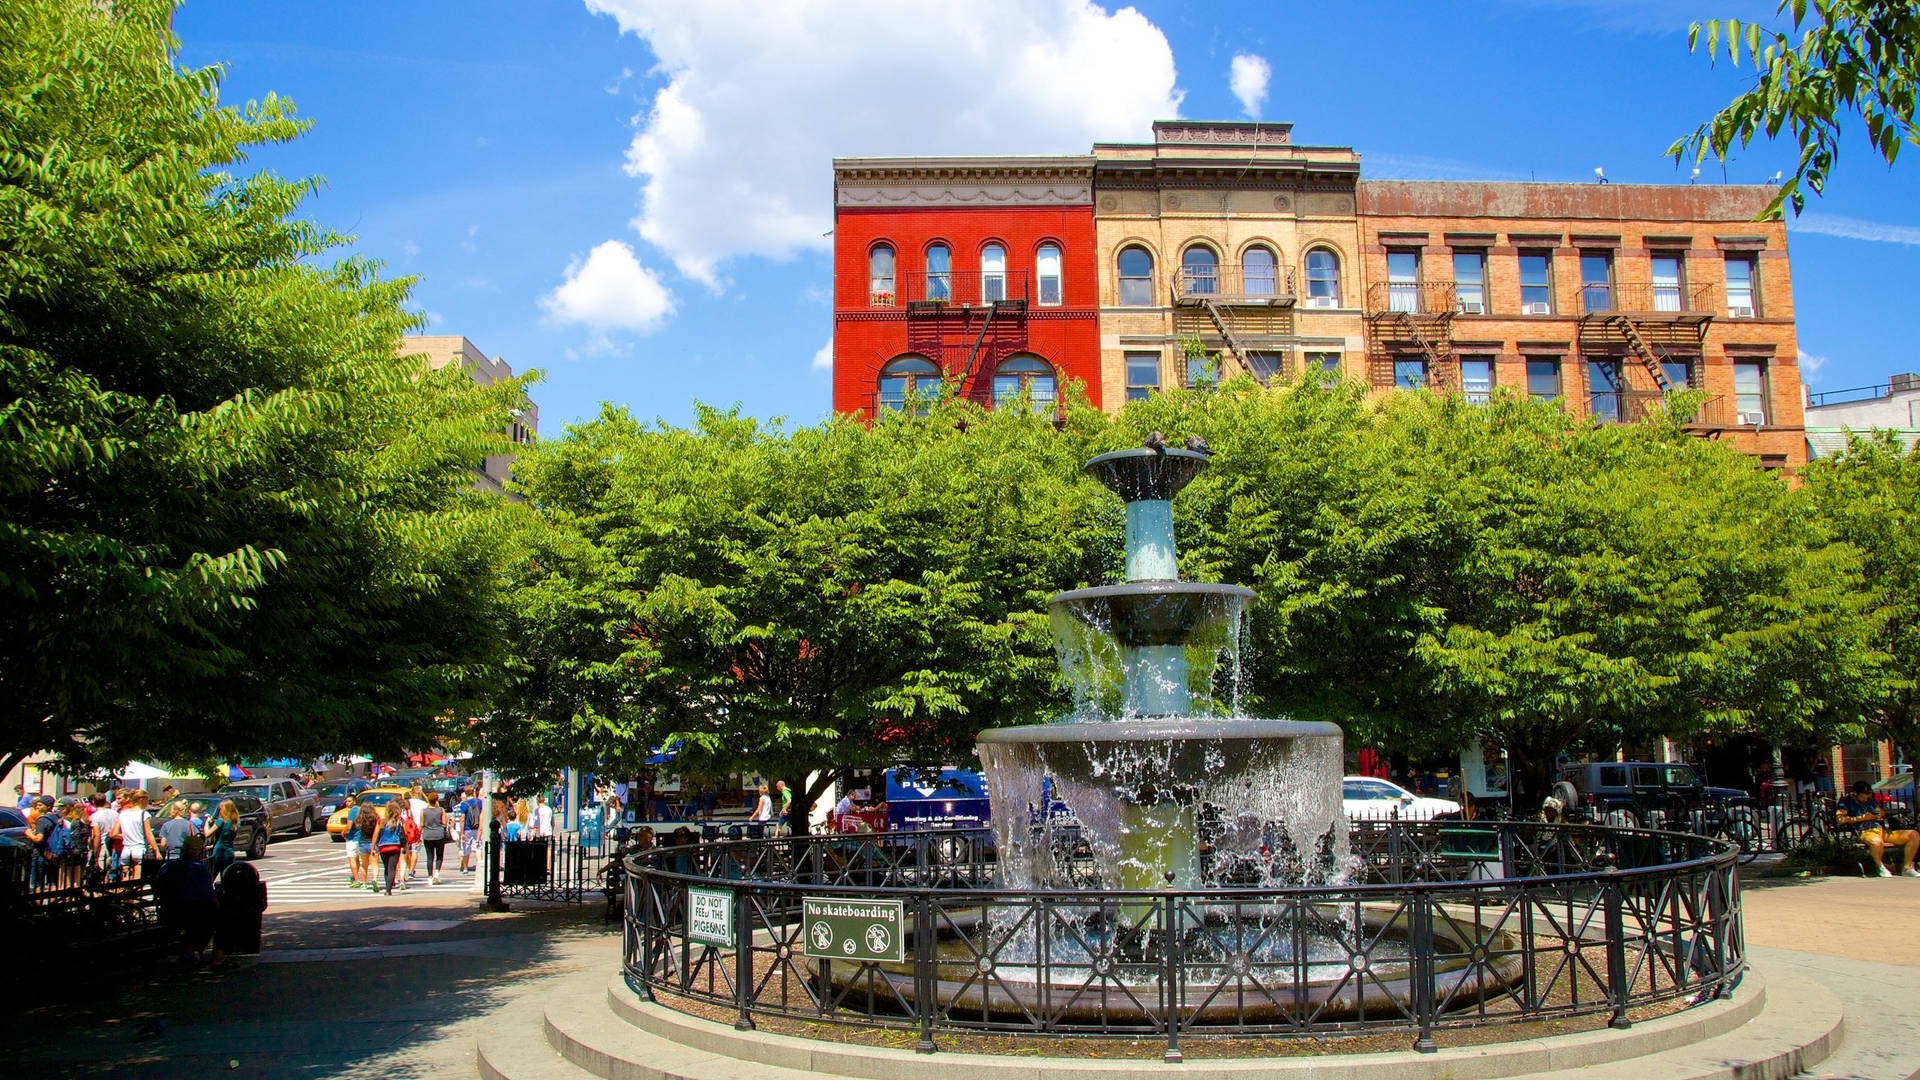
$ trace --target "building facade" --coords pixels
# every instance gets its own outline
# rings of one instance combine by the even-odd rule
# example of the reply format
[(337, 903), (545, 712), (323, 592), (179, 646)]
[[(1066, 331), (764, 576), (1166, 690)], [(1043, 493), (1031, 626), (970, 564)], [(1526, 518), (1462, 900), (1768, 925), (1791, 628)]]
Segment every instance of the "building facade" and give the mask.
[(1894, 373), (1886, 382), (1872, 386), (1849, 388), (1809, 395), (1805, 413), (1806, 432), (1809, 459), (1834, 456), (1844, 449), (1851, 434), (1864, 435), (1872, 431), (1889, 431), (1904, 446), (1910, 449), (1920, 442), (1920, 373)]
[[(501, 358), (490, 358), (462, 335), (406, 335), (401, 340), (399, 350), (400, 355), (423, 355), (434, 370), (456, 365), (479, 385), (485, 386), (513, 378), (513, 369)], [(487, 456), (475, 468), (475, 483), (480, 489), (498, 494), (506, 494), (505, 484), (510, 477), (513, 454)], [(530, 400), (524, 400), (510, 424), (508, 435), (515, 445), (527, 445), (538, 436), (538, 406)]]
[(1052, 415), (1066, 379), (1079, 380), (1096, 406), (1107, 405), (1099, 377), (1097, 279), (1092, 216), (1093, 157), (836, 159), (835, 170), (833, 401), (835, 411), (871, 417), (878, 408), (901, 408), (917, 395), (930, 395), (944, 378), (965, 399), (1003, 407), (1019, 402)]
[(1050, 410), (1065, 378), (1081, 380), (1093, 405), (1111, 411), (1163, 388), (1200, 385), (1245, 372), (1267, 384), (1312, 374), (1362, 380), (1378, 392), (1446, 392), (1486, 401), (1497, 387), (1531, 395), (1602, 423), (1636, 421), (1688, 390), (1674, 405), (1690, 432), (1736, 445), (1770, 467), (1795, 467), (1808, 459), (1785, 227), (1755, 220), (1772, 191), (1756, 186), (1370, 181), (1350, 147), (1296, 145), (1288, 124), (1175, 121), (1154, 124), (1152, 144), (1098, 144), (1090, 157), (835, 160), (834, 409), (869, 416), (943, 380), (984, 405), (1025, 399)]

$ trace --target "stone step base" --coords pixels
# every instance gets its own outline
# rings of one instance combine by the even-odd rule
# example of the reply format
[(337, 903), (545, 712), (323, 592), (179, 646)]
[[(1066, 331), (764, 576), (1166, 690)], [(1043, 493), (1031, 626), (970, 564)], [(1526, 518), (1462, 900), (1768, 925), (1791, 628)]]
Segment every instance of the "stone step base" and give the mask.
[(1839, 1042), (1841, 1005), (1831, 993), (1805, 978), (1750, 975), (1731, 998), (1622, 1031), (1607, 1030), (1421, 1054), (1407, 1052), (1270, 1059), (1194, 1060), (1174, 1065), (1151, 1059), (1082, 1059), (1013, 1057), (868, 1048), (746, 1031), (688, 1016), (638, 998), (619, 975), (582, 975), (560, 982), (543, 995), (546, 1010), (517, 1009), (523, 1019), (502, 1026), (480, 1042), (479, 1063), (482, 1080), (800, 1080), (824, 1075), (871, 1080), (1028, 1080), (1177, 1077), (1187, 1080), (1434, 1080), (1475, 1077), (1529, 1080), (1575, 1075), (1592, 1080), (1783, 1080), (1823, 1060)]

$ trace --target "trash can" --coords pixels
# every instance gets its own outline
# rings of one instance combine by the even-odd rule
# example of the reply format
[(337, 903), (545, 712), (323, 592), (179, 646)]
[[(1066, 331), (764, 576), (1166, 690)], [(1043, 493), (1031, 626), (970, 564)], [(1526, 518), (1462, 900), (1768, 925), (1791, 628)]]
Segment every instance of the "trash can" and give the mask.
[(502, 883), (509, 886), (536, 886), (549, 884), (549, 855), (550, 841), (545, 838), (502, 842)]
[(225, 868), (214, 890), (219, 902), (219, 913), (216, 928), (216, 941), (220, 950), (229, 955), (260, 953), (263, 915), (267, 907), (267, 888), (250, 862), (236, 862)]

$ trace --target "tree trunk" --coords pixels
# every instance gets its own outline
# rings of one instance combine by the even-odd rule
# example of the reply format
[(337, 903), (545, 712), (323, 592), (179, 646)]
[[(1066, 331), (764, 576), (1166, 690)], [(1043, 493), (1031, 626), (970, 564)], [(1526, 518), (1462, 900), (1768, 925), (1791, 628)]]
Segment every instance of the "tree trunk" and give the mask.
[(7, 754), (4, 758), (0, 758), (0, 778), (7, 776), (27, 758), (31, 755), (31, 751), (16, 751)]
[(797, 837), (809, 834), (811, 810), (821, 795), (830, 789), (836, 774), (830, 771), (821, 770), (813, 786), (807, 785), (804, 780), (788, 779), (789, 788), (795, 795), (788, 816), (788, 823), (791, 833)]

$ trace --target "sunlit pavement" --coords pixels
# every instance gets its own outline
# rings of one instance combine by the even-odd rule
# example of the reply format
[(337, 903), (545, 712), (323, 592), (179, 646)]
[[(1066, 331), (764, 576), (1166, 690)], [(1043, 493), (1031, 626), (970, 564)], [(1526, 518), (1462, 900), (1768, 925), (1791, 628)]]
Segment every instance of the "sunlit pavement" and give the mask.
[(418, 876), (409, 880), (407, 889), (392, 894), (348, 887), (347, 844), (334, 841), (322, 832), (305, 838), (278, 839), (269, 846), (267, 856), (254, 864), (268, 887), (270, 910), (282, 906), (316, 907), (345, 905), (366, 907), (375, 905), (438, 906), (451, 902), (468, 905), (477, 904), (481, 887), (480, 873), (461, 874), (455, 844), (448, 844), (449, 868), (443, 868), (440, 886), (429, 885), (423, 858), (418, 865)]

